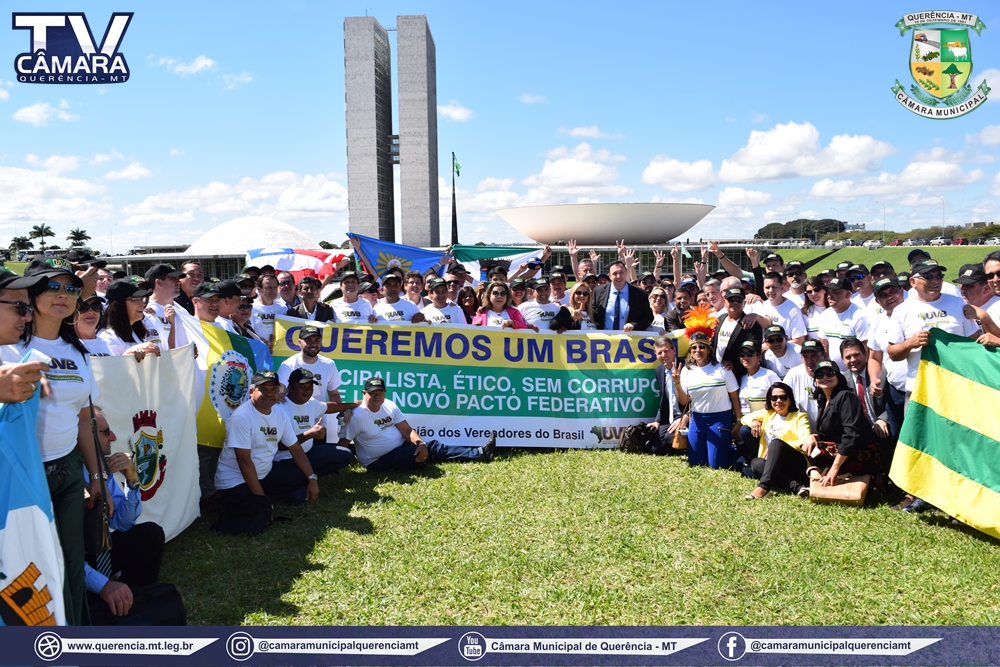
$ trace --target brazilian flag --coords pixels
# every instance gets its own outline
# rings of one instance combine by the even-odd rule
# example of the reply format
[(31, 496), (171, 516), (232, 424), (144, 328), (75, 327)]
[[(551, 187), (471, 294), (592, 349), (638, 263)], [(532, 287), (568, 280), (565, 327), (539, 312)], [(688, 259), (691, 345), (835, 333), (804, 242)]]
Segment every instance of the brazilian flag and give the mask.
[(1000, 446), (997, 416), (1000, 405), (1000, 349), (983, 346), (971, 339), (932, 329), (929, 344), (923, 348), (918, 373), (894, 456), (890, 476), (899, 487), (937, 507), (966, 524), (995, 537), (1000, 537)]

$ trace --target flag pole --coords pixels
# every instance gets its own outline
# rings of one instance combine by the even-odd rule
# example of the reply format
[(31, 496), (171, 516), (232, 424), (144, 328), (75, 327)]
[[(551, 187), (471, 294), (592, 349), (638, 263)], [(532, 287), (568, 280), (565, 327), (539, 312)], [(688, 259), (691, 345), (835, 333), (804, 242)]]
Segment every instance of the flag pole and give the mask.
[(455, 183), (456, 167), (457, 163), (455, 157), (455, 153), (452, 152), (453, 165), (452, 172), (452, 216), (451, 239), (451, 244), (455, 245), (459, 244), (457, 215), (456, 192)]

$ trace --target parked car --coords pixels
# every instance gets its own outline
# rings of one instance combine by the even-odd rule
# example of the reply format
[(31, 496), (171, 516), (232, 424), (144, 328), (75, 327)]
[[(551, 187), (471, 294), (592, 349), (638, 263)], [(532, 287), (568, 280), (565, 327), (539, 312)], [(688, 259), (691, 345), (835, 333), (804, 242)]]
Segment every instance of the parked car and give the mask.
[(959, 237), (952, 240), (950, 245), (969, 245), (969, 241), (967, 238), (963, 238)]
[(880, 240), (869, 240), (864, 242), (863, 246), (867, 248), (879, 248), (884, 246), (884, 243)]
[(903, 241), (899, 239), (892, 239), (888, 245), (891, 247), (896, 247), (901, 246), (903, 245)]
[(976, 237), (978, 238), (971, 239), (970, 242), (971, 245), (985, 245), (986, 241), (986, 237)]
[(1000, 245), (1000, 237), (993, 237), (987, 240), (986, 239), (985, 245)]
[(930, 242), (930, 245), (935, 246), (943, 246), (952, 244), (952, 239), (944, 236), (934, 237)]

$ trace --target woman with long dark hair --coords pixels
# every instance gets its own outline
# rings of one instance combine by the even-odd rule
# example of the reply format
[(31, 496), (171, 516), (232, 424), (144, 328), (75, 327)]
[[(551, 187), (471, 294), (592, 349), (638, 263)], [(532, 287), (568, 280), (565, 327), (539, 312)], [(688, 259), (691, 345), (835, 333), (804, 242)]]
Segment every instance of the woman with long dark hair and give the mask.
[[(34, 317), (26, 323), (20, 344), (0, 347), (0, 355), (4, 362), (20, 363), (27, 354), (43, 355), (48, 365), (48, 390), (42, 394), (38, 404), (37, 431), (38, 443), (49, 487), (56, 527), (62, 548), (65, 573), (63, 591), (49, 591), (54, 595), (64, 594), (67, 624), (74, 625), (90, 624), (84, 577), (84, 489), (89, 488), (91, 505), (102, 495), (103, 489), (90, 421), (89, 403), (92, 396), (96, 399), (98, 392), (90, 364), (90, 354), (75, 331), (74, 323), (78, 315), (77, 305), (84, 282), (60, 261), (38, 257), (25, 269), (25, 276), (39, 276), (49, 279), (28, 292)], [(84, 480), (84, 468), (90, 474), (89, 483)]]
[(480, 299), (473, 288), (469, 286), (465, 286), (460, 289), (456, 297), (456, 302), (462, 310), (465, 315), (466, 323), (472, 324), (479, 308), (479, 303)]
[(773, 488), (784, 488), (801, 497), (809, 497), (808, 479), (806, 472), (809, 466), (807, 452), (803, 451), (811, 432), (808, 416), (797, 409), (792, 388), (783, 382), (775, 382), (767, 391), (764, 409), (743, 416), (744, 431), (758, 440), (758, 453), (749, 463), (755, 477), (760, 480), (756, 488), (745, 497), (749, 500), (759, 499), (768, 495)]
[(148, 297), (152, 292), (141, 278), (131, 277), (113, 281), (109, 287), (106, 296), (108, 303), (101, 322), (98, 326), (98, 336), (106, 341), (113, 354), (118, 356), (132, 353), (139, 362), (147, 354), (160, 355), (159, 345), (147, 340), (151, 335), (144, 324), (145, 312)]
[(819, 339), (819, 325), (821, 316), (828, 306), (826, 286), (821, 277), (813, 276), (806, 281), (805, 290), (805, 300), (801, 310), (807, 326), (807, 338)]
[(85, 300), (80, 301), (78, 307), (78, 315), (74, 327), (79, 337), (92, 356), (114, 356), (105, 340), (97, 336), (97, 329), (103, 313), (103, 307), (106, 301), (95, 292)]

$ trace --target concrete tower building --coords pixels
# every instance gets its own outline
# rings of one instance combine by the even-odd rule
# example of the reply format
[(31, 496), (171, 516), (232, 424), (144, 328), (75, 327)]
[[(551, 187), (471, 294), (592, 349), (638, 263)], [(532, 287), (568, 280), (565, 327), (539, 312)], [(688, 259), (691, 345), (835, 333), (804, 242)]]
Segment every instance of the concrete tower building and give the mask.
[(350, 231), (395, 242), (392, 164), (400, 164), (400, 203), (402, 242), (409, 245), (440, 246), (438, 190), (436, 59), (435, 45), (425, 16), (397, 16), (397, 57), (399, 134), (392, 135), (391, 58), (387, 31), (372, 17), (345, 17), (344, 28), (348, 187)]
[(393, 189), (394, 138), (392, 134), (391, 51), (387, 32), (374, 17), (347, 17), (344, 22), (345, 88), (350, 231), (391, 242), (395, 240)]
[(397, 83), (398, 87), (400, 190), (402, 226), (402, 243), (423, 247), (440, 245), (440, 235), (438, 189), (438, 168), (436, 72), (436, 58), (435, 45), (425, 16), (397, 16)]

